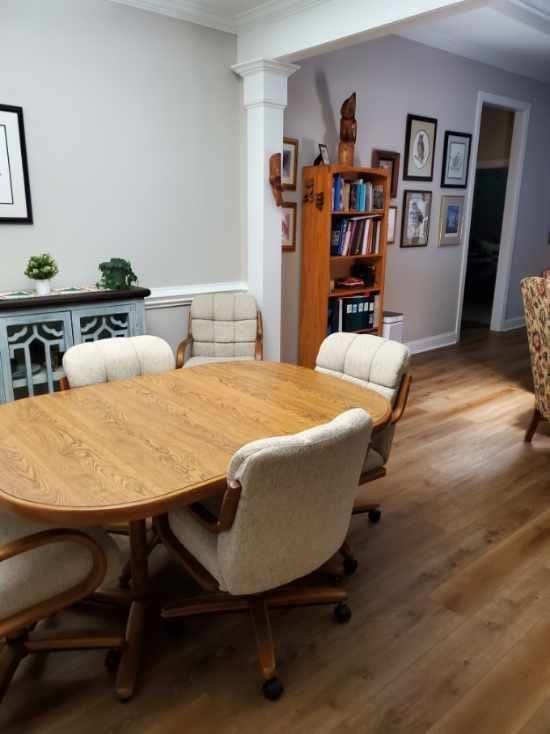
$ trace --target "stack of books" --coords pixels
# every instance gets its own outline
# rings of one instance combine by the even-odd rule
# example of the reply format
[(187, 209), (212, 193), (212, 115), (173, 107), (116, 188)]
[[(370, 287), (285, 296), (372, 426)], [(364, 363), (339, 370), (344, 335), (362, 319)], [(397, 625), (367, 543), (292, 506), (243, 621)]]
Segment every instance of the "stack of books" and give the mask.
[(362, 212), (377, 208), (383, 208), (383, 187), (379, 186), (375, 186), (370, 182), (366, 182), (362, 179), (358, 179), (354, 181), (346, 181), (342, 175), (338, 174), (333, 177), (332, 198), (332, 208), (334, 212), (343, 211), (355, 211)]
[(370, 216), (343, 218), (333, 220), (331, 235), (331, 256), (345, 256), (378, 254), (380, 246), (381, 221), (377, 216), (369, 215)]
[(379, 294), (365, 296), (359, 295), (333, 299), (329, 302), (328, 319), (328, 334), (336, 332), (353, 332), (362, 331), (375, 328), (377, 322), (378, 314)]

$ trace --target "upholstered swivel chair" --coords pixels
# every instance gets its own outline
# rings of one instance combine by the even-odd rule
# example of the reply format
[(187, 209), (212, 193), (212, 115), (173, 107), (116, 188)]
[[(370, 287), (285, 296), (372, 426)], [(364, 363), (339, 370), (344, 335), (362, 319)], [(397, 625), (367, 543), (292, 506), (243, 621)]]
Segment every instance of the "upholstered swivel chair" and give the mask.
[(116, 580), (121, 568), (121, 558), (116, 543), (103, 531), (94, 529), (83, 532), (77, 530), (53, 529), (4, 511), (0, 513), (0, 701), (2, 700), (21, 660), (30, 653), (85, 649), (109, 649), (116, 653), (124, 645), (124, 636), (84, 635), (75, 634), (69, 637), (47, 632), (33, 631), (39, 622), (92, 594), (100, 585), (109, 587)]
[[(315, 370), (379, 392), (390, 401), (393, 409), (391, 420), (388, 426), (374, 434), (366, 456), (359, 484), (362, 485), (385, 476), (397, 423), (403, 415), (408, 398), (412, 379), (410, 373), (410, 352), (406, 346), (397, 342), (372, 335), (338, 332), (328, 336), (321, 345), (316, 362)], [(353, 514), (367, 513), (372, 523), (379, 522), (381, 515), (380, 504), (369, 502), (365, 491), (360, 489), (357, 494)], [(351, 572), (356, 568), (356, 562), (349, 548), (345, 546), (346, 569)]]
[(550, 277), (530, 277), (522, 280), (521, 284), (531, 361), (535, 398), (535, 406), (533, 415), (525, 436), (525, 442), (531, 442), (541, 419), (550, 420)]
[(203, 505), (182, 508), (156, 520), (159, 534), (169, 550), (206, 592), (178, 607), (165, 608), (162, 613), (165, 618), (217, 612), (250, 610), (255, 630), (260, 667), (264, 679), (263, 694), (269, 699), (278, 699), (283, 689), (278, 679), (268, 611), (272, 607), (326, 604), (336, 604), (335, 617), (338, 622), (348, 622), (351, 612), (345, 603), (347, 593), (340, 587), (299, 586), (292, 583), (321, 567), (340, 549), (348, 531), (357, 483), (372, 430), (372, 420), (364, 410), (354, 409), (342, 414), (329, 423), (289, 436), (258, 440), (242, 447), (233, 457), (229, 465), (227, 486), (218, 514), (209, 514)]
[(254, 297), (249, 294), (211, 294), (198, 296), (193, 299), (189, 314), (188, 335), (180, 344), (177, 351), (177, 366), (191, 367), (214, 362), (263, 359), (263, 342), (262, 319)]

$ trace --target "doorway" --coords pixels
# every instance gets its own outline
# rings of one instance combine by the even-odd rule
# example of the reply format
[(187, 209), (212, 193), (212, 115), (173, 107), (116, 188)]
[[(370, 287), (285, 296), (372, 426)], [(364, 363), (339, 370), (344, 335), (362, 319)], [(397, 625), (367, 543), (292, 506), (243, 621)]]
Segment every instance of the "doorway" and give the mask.
[(503, 331), (513, 327), (507, 323), (506, 311), (510, 282), (511, 269), (527, 135), (530, 106), (525, 103), (479, 91), (472, 149), (473, 158), (476, 162), (469, 188), (467, 209), (469, 216), (465, 230), (465, 242), (463, 250), (457, 317), (457, 334), (472, 328)]

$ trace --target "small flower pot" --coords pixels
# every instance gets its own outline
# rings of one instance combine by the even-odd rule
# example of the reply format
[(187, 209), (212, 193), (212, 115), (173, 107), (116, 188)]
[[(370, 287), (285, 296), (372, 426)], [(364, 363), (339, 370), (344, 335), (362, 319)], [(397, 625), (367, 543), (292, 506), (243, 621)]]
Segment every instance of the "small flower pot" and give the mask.
[(35, 280), (35, 285), (36, 293), (40, 296), (46, 296), (50, 294), (51, 290), (51, 282), (48, 278), (48, 280)]

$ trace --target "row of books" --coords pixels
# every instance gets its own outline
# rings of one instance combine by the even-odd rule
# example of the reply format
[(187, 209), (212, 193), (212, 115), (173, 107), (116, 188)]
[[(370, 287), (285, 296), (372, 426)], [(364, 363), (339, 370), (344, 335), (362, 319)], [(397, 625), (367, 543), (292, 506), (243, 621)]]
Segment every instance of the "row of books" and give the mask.
[(330, 256), (344, 256), (378, 254), (380, 246), (381, 226), (380, 218), (369, 216), (337, 219), (333, 221), (331, 236)]
[(356, 296), (343, 297), (329, 300), (328, 323), (328, 334), (336, 332), (355, 332), (375, 328), (378, 321), (379, 294), (372, 294), (367, 296), (360, 295)]
[(383, 185), (373, 185), (370, 181), (365, 182), (362, 178), (354, 181), (346, 181), (342, 175), (338, 174), (333, 177), (332, 198), (332, 207), (333, 211), (368, 211), (372, 209), (383, 209), (384, 205)]

